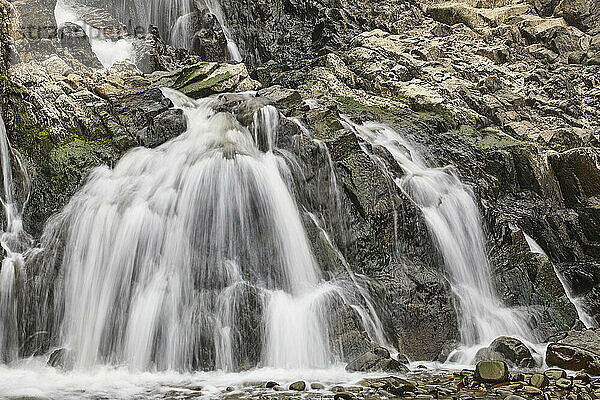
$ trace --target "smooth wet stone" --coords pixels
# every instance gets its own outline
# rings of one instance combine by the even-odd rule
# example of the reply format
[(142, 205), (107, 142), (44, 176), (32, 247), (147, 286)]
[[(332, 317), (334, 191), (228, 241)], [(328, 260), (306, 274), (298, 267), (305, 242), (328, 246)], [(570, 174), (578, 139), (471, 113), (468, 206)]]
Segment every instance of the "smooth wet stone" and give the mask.
[(509, 371), (508, 367), (506, 363), (502, 361), (482, 361), (477, 364), (475, 374), (475, 380), (480, 382), (489, 383), (499, 383), (507, 381), (509, 376)]
[(589, 383), (590, 381), (590, 377), (587, 373), (583, 372), (578, 372), (575, 377), (574, 379), (585, 383)]
[(542, 388), (546, 387), (549, 383), (549, 379), (546, 375), (537, 373), (530, 378), (530, 384), (535, 387), (538, 388)]
[(232, 387), (230, 386), (226, 388), (226, 391), (229, 392), (233, 392), (235, 389)]
[(555, 366), (573, 371), (580, 371), (582, 370), (592, 375), (600, 375), (600, 355), (588, 350), (574, 346), (567, 345), (560, 343), (552, 343), (548, 345), (546, 353), (546, 361), (548, 365)]
[(557, 380), (563, 378), (565, 378), (567, 375), (565, 371), (560, 369), (549, 369), (544, 372), (545, 377), (546, 376), (552, 380)]
[(334, 386), (329, 390), (334, 393), (343, 392), (345, 391), (345, 388), (341, 386)]
[(517, 395), (510, 395), (506, 397), (505, 396), (504, 400), (526, 400), (525, 398)]
[(326, 387), (324, 385), (320, 383), (314, 382), (315, 383), (311, 383), (311, 389), (316, 390), (322, 390)]
[(334, 395), (334, 400), (354, 400), (356, 399), (355, 395), (349, 392), (339, 392)]
[(565, 378), (561, 378), (556, 381), (556, 386), (562, 389), (567, 390), (571, 388), (572, 386), (572, 381), (569, 379)]
[(299, 391), (304, 391), (306, 388), (306, 382), (302, 381), (298, 381), (291, 384), (290, 384), (289, 388), (290, 390)]
[(272, 381), (268, 381), (265, 385), (266, 388), (272, 388), (279, 385), (277, 382)]
[(275, 385), (277, 386), (273, 386), (272, 389), (275, 391), (285, 391), (285, 388), (279, 385)]
[(540, 389), (536, 387), (532, 386), (524, 386), (523, 389), (524, 392), (528, 394), (540, 394), (542, 393)]

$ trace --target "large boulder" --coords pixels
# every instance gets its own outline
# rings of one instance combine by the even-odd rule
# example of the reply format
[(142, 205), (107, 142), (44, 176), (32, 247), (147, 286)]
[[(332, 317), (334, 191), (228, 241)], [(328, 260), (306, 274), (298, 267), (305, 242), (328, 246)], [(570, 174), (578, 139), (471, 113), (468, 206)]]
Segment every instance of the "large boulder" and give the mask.
[(244, 64), (223, 64), (208, 62), (201, 62), (190, 66), (174, 70), (162, 75), (157, 75), (156, 86), (173, 88), (180, 91), (190, 97), (194, 98), (198, 98), (225, 92), (237, 92), (255, 90), (260, 89), (260, 83), (250, 78), (247, 68)]
[(509, 369), (507, 364), (502, 361), (497, 361), (489, 360), (487, 361), (481, 361), (477, 364), (474, 377), (476, 381), (484, 383), (500, 383), (508, 381), (509, 375)]
[(546, 356), (546, 361), (548, 365), (575, 371), (584, 371), (589, 374), (594, 375), (600, 375), (600, 354), (595, 353), (586, 349), (570, 345), (558, 343), (552, 343), (548, 345)]
[(511, 366), (527, 368), (532, 368), (536, 366), (536, 363), (533, 358), (531, 352), (524, 343), (517, 339), (510, 337), (499, 337), (487, 348), (481, 350), (477, 353), (476, 358), (478, 360), (489, 360), (504, 361)]
[(365, 353), (353, 360), (346, 366), (346, 370), (352, 372), (408, 372), (408, 368), (403, 365), (398, 361), (390, 357), (389, 350), (379, 347)]
[(61, 25), (58, 34), (59, 40), (62, 46), (68, 49), (71, 54), (79, 61), (85, 65), (92, 68), (102, 68), (102, 65), (97, 56), (93, 52), (87, 34), (81, 26), (73, 23), (65, 23)]

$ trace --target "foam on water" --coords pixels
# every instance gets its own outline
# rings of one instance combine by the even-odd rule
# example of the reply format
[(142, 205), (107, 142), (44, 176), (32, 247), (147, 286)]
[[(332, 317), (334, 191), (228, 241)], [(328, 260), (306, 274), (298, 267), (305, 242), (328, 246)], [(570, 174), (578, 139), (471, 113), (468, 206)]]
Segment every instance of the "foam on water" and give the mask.
[(195, 393), (190, 388), (201, 386), (203, 398), (222, 398), (228, 387), (233, 387), (236, 392), (251, 390), (268, 381), (276, 381), (284, 387), (295, 381), (318, 382), (327, 385), (352, 385), (366, 377), (378, 377), (382, 374), (352, 373), (346, 372), (342, 364), (326, 369), (288, 369), (260, 368), (238, 373), (230, 373), (221, 371), (211, 372), (180, 373), (172, 371), (158, 372), (133, 372), (126, 368), (100, 367), (92, 371), (79, 371), (63, 372), (45, 365), (45, 359), (36, 358), (22, 361), (10, 367), (0, 365), (0, 393), (7, 397), (28, 397), (53, 398), (63, 400), (72, 400), (106, 398), (123, 400), (144, 398), (148, 400), (165, 398), (165, 394), (174, 390), (183, 393)]

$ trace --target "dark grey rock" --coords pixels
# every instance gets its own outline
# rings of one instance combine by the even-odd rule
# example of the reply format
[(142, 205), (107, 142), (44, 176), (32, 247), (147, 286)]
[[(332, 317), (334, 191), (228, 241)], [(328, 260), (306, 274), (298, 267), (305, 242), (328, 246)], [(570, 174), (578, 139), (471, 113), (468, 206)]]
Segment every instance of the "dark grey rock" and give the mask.
[(377, 348), (360, 356), (348, 363), (345, 370), (352, 372), (360, 371), (361, 372), (375, 372), (379, 371), (388, 372), (408, 372), (408, 369), (398, 361), (391, 358), (387, 349)]
[(547, 365), (563, 368), (573, 371), (583, 371), (592, 375), (600, 375), (600, 355), (590, 351), (574, 346), (557, 343), (552, 343), (547, 347), (546, 358)]

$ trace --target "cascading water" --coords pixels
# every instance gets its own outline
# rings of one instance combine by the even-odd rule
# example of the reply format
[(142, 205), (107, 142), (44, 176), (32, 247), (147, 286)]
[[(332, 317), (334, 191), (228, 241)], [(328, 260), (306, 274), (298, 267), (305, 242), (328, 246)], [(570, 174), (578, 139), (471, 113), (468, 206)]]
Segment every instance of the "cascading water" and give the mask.
[[(18, 334), (19, 330), (18, 317), (18, 298), (19, 294), (18, 285), (24, 281), (24, 259), (22, 254), (28, 243), (28, 238), (24, 231), (19, 207), (15, 198), (12, 168), (11, 163), (11, 150), (3, 120), (0, 115), (0, 161), (2, 172), (3, 196), (1, 200), (5, 215), (4, 228), (0, 236), (0, 243), (4, 252), (4, 256), (0, 269), (0, 360), (5, 362), (14, 361), (18, 355)], [(27, 176), (24, 172), (24, 179), (27, 187)], [(19, 163), (22, 172), (25, 171)]]
[(209, 10), (217, 19), (225, 36), (227, 43), (229, 55), (232, 60), (237, 62), (241, 62), (243, 58), (241, 54), (238, 46), (234, 39), (234, 37), (226, 22), (225, 15), (219, 1), (217, 0), (203, 0), (205, 4)]
[[(279, 113), (273, 106), (265, 106), (256, 113), (252, 130), (242, 127), (232, 114), (213, 112), (214, 98), (195, 102), (177, 92), (165, 90), (165, 94), (186, 113), (189, 128), (186, 133), (156, 149), (137, 149), (124, 156), (114, 169), (98, 168), (62, 212), (49, 224), (42, 241), (51, 255), (53, 246), (64, 246), (61, 260), (48, 259), (46, 270), (52, 276), (59, 261), (64, 279), (60, 285), (48, 279), (47, 291), (54, 300), (55, 330), (60, 330), (60, 340), (74, 366), (83, 369), (99, 364), (126, 364), (137, 370), (240, 369), (259, 365), (282, 368), (325, 368), (334, 362), (330, 347), (329, 318), (335, 306), (341, 303), (356, 308), (338, 282), (325, 282), (314, 257), (294, 200), (286, 184), (286, 177), (290, 175), (284, 160), (274, 152)], [(382, 332), (380, 328), (365, 327), (369, 331)], [(56, 242), (57, 236), (65, 239), (64, 245)]]
[[(134, 20), (130, 22), (145, 29), (151, 24), (157, 25), (165, 41), (174, 46), (191, 50), (196, 27), (193, 22), (193, 13), (195, 9), (194, 1), (190, 0), (124, 0), (120, 7), (119, 14), (132, 16)], [(230, 59), (236, 62), (240, 62), (242, 57), (233, 35), (226, 22), (225, 14), (218, 0), (200, 0), (199, 3), (203, 4), (217, 20), (222, 30), (226, 40)]]
[(88, 36), (92, 50), (104, 67), (110, 67), (116, 62), (134, 58), (133, 43), (131, 38), (125, 38), (114, 41), (109, 38), (101, 31), (96, 29), (84, 22), (82, 16), (78, 13), (77, 8), (65, 0), (58, 0), (56, 4), (54, 12), (56, 23), (59, 28), (67, 22), (73, 23), (81, 26)]
[(388, 126), (372, 123), (357, 125), (346, 119), (345, 126), (354, 130), (366, 143), (383, 147), (387, 149), (404, 172), (404, 176), (395, 180), (398, 187), (411, 199), (424, 215), (429, 231), (443, 259), (454, 294), (458, 300), (461, 339), (464, 347), (451, 356), (450, 360), (462, 363), (471, 363), (478, 348), (489, 345), (496, 337), (504, 335), (515, 336), (531, 342), (535, 339), (523, 315), (516, 310), (504, 307), (496, 296), (492, 285), (491, 268), (486, 251), (486, 242), (480, 215), (471, 189), (463, 184), (450, 168), (430, 168), (415, 148), (398, 133)]

